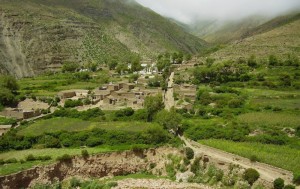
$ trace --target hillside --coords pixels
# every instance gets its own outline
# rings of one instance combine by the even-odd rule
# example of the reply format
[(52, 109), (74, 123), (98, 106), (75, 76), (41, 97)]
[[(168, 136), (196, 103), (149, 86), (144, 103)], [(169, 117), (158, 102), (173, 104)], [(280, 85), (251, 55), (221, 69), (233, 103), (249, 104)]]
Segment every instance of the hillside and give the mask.
[(227, 59), (243, 57), (247, 58), (254, 55), (260, 58), (266, 58), (270, 55), (273, 54), (279, 57), (284, 57), (288, 54), (293, 54), (299, 56), (300, 32), (299, 34), (300, 28), (300, 19), (298, 19), (290, 22), (284, 25), (280, 25), (269, 31), (259, 34), (240, 40), (234, 42), (225, 48), (214, 53), (211, 56), (217, 59)]
[(132, 1), (110, 0), (103, 0), (99, 1), (89, 0), (75, 0), (71, 1), (49, 0), (44, 1), (40, 0), (27, 0), (23, 1), (15, 0), (11, 1), (5, 0), (0, 0), (1, 5), (0, 10), (0, 60), (0, 73), (10, 73), (18, 77), (32, 76), (47, 70), (58, 68), (66, 61), (77, 62), (83, 64), (93, 62), (100, 63), (107, 62), (112, 58), (122, 61), (128, 61), (136, 52), (145, 57), (152, 57), (162, 51), (182, 51), (194, 53), (200, 50), (205, 44), (205, 42), (187, 33), (180, 27), (148, 9)]
[(268, 18), (261, 16), (250, 16), (252, 17), (248, 17), (241, 20), (224, 21), (216, 20), (208, 20), (198, 21), (189, 26), (190, 27), (189, 31), (193, 34), (211, 43), (227, 43), (236, 40), (241, 39), (242, 36), (247, 32), (266, 22)]

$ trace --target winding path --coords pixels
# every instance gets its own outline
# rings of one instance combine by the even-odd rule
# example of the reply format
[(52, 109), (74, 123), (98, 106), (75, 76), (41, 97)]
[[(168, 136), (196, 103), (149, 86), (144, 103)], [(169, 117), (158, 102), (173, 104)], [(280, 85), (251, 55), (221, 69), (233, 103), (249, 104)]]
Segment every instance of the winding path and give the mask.
[[(244, 168), (253, 168), (257, 170), (260, 174), (261, 179), (271, 183), (277, 178), (281, 178), (285, 180), (285, 182), (291, 184), (293, 176), (292, 172), (282, 169), (266, 164), (257, 162), (253, 163), (248, 159), (240, 156), (225, 152), (221, 150), (210, 147), (203, 145), (191, 140), (184, 137), (180, 137), (185, 143), (187, 147), (188, 147), (192, 148), (195, 152), (197, 154), (204, 154), (208, 156), (217, 161), (236, 164), (239, 165)], [(299, 188), (298, 186), (297, 189)]]
[(170, 110), (174, 105), (175, 107), (175, 101), (173, 96), (174, 90), (173, 91), (174, 76), (174, 72), (172, 72), (169, 78), (168, 83), (167, 91), (164, 94), (164, 100), (165, 108), (166, 110)]

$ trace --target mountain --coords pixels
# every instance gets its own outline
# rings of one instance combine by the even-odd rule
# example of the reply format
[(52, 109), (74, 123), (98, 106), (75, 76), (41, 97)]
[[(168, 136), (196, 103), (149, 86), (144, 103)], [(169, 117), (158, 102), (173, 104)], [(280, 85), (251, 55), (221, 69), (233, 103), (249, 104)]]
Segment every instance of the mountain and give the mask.
[(284, 57), (288, 54), (293, 54), (299, 57), (300, 47), (299, 48), (300, 40), (300, 18), (298, 13), (296, 15), (284, 22), (278, 22), (278, 18), (266, 23), (267, 24), (262, 25), (252, 32), (248, 33), (250, 36), (240, 40), (238, 40), (230, 44), (226, 47), (212, 54), (211, 56), (217, 59), (231, 59), (229, 58), (235, 59), (241, 57), (249, 58), (252, 54), (261, 59), (266, 58), (272, 54), (278, 57)]
[(21, 77), (32, 76), (53, 68), (60, 67), (63, 62), (77, 62), (83, 64), (91, 62), (102, 63), (107, 62), (112, 58), (121, 61), (127, 61), (137, 53), (144, 57), (153, 57), (157, 54), (163, 51), (182, 51), (190, 53), (195, 53), (202, 49), (206, 44), (206, 42), (190, 34), (176, 24), (131, 0), (17, 0), (0, 0), (0, 72), (13, 74), (17, 77)]
[(222, 44), (230, 42), (236, 40), (240, 39), (244, 34), (245, 33), (268, 21), (267, 17), (260, 16), (254, 15), (256, 16), (252, 16), (239, 20), (232, 20), (228, 21), (214, 20), (199, 20), (193, 23), (189, 26), (189, 31), (193, 34), (207, 41), (208, 42), (218, 44), (222, 43)]

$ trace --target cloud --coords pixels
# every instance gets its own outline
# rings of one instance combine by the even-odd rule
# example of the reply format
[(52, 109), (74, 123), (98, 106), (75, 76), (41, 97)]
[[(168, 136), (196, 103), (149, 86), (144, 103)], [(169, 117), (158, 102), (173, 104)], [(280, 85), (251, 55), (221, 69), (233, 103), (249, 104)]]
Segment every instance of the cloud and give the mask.
[(203, 20), (207, 19), (230, 20), (238, 20), (242, 18), (256, 14), (267, 16), (275, 16), (290, 10), (300, 10), (300, 0), (135, 0), (139, 3), (146, 7), (150, 8), (161, 15), (173, 18), (185, 23), (189, 23), (199, 19)]

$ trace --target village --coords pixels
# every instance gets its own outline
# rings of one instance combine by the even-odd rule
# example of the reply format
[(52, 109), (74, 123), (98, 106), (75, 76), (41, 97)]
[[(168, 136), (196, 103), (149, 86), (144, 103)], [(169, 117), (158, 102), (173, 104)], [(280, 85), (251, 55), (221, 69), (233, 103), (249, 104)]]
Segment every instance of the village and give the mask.
[[(149, 87), (148, 84), (149, 80), (161, 74), (157, 70), (156, 64), (149, 61), (140, 64), (144, 68), (138, 72), (139, 77), (136, 81), (132, 83), (125, 80), (121, 82), (109, 83), (100, 86), (92, 90), (82, 89), (74, 89), (61, 91), (57, 93), (56, 98), (59, 98), (58, 106), (64, 107), (66, 101), (70, 100), (75, 101), (83, 101), (87, 99), (92, 103), (82, 105), (75, 107), (78, 111), (82, 111), (93, 108), (99, 108), (103, 110), (118, 110), (126, 108), (131, 108), (135, 110), (144, 108), (144, 101), (147, 96), (154, 96), (160, 94), (165, 102), (166, 91), (159, 87)], [(7, 108), (0, 112), (0, 117), (12, 118), (17, 120), (19, 122), (27, 119), (27, 121), (41, 118), (49, 113), (54, 112), (57, 108), (51, 104), (35, 99), (28, 98), (18, 103), (17, 107)], [(193, 109), (193, 104), (196, 98), (196, 86), (194, 85), (184, 83), (182, 84), (175, 84), (173, 82), (171, 87), (173, 90), (170, 98), (174, 98), (176, 96), (175, 100), (170, 106), (179, 109), (184, 109), (189, 110)], [(192, 63), (175, 65), (175, 70), (179, 71), (195, 65)], [(14, 126), (15, 125), (0, 125), (0, 136)]]

